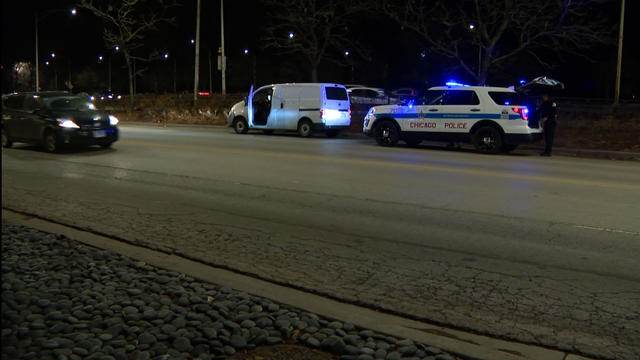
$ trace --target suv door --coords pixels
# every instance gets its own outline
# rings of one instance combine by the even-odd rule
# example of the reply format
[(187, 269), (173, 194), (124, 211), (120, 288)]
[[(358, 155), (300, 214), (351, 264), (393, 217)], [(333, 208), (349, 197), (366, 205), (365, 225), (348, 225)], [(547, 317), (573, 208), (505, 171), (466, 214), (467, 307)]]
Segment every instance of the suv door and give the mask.
[(482, 117), (483, 111), (479, 98), (474, 90), (470, 89), (448, 89), (438, 101), (427, 109), (429, 116), (437, 123), (436, 127), (439, 131), (459, 133), (468, 133), (475, 119)]

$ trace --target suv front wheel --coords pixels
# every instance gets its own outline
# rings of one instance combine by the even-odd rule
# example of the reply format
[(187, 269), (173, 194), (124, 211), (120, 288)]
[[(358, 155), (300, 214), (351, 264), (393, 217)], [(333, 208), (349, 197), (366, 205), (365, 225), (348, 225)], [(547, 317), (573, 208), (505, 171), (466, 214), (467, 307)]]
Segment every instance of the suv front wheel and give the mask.
[(474, 133), (473, 138), (473, 144), (476, 149), (477, 150), (483, 153), (491, 154), (495, 154), (499, 153), (502, 149), (503, 140), (500, 131), (493, 127), (489, 126), (485, 126), (480, 128)]
[(387, 120), (383, 120), (375, 126), (374, 131), (374, 135), (377, 143), (382, 146), (395, 146), (399, 140), (399, 130), (392, 121)]

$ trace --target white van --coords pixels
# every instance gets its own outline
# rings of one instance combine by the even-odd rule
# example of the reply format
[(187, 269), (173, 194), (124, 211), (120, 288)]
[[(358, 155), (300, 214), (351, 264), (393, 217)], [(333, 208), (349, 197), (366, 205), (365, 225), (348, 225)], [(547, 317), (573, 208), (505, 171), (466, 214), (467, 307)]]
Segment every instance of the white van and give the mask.
[(245, 134), (250, 129), (258, 129), (268, 133), (278, 130), (293, 130), (298, 132), (300, 136), (307, 137), (311, 135), (313, 131), (324, 131), (330, 138), (338, 135), (339, 131), (350, 126), (351, 119), (350, 102), (346, 88), (340, 84), (318, 83), (289, 83), (287, 84), (274, 84), (261, 87), (254, 91), (252, 86), (248, 97), (243, 101), (235, 104), (230, 110), (227, 121), (228, 126), (232, 126), (237, 134)]

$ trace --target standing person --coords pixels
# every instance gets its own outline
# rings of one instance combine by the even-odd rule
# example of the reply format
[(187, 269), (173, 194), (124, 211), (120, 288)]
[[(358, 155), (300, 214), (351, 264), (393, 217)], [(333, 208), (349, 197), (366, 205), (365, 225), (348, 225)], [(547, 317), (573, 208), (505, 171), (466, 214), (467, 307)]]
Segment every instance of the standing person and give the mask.
[(557, 122), (557, 117), (556, 102), (551, 99), (548, 93), (544, 93), (542, 96), (542, 102), (538, 110), (539, 118), (542, 122), (545, 141), (545, 150), (539, 155), (544, 156), (551, 156), (551, 154)]

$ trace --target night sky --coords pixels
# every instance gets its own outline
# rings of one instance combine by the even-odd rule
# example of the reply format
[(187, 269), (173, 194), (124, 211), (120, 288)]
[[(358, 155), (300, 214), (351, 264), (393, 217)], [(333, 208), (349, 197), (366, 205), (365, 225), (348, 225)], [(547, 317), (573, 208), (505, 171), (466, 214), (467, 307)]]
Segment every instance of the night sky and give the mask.
[[(2, 2), (2, 44), (3, 92), (12, 90), (5, 73), (17, 61), (34, 61), (34, 10), (39, 10), (41, 14), (54, 9), (61, 9), (40, 21), (40, 57), (42, 62), (53, 50), (56, 54), (59, 77), (64, 77), (70, 62), (73, 75), (84, 72), (98, 72), (102, 77), (100, 81), (104, 84), (105, 71), (97, 61), (98, 55), (109, 56), (112, 52), (106, 48), (102, 36), (102, 24), (94, 15), (78, 7), (78, 14), (72, 17), (68, 10), (76, 5), (75, 1), (6, 1)], [(418, 55), (424, 44), (412, 34), (403, 31), (390, 20), (383, 22), (381, 16), (376, 19), (358, 19), (354, 36), (365, 34), (373, 55), (372, 62), (356, 62), (353, 75), (355, 82), (379, 87), (434, 86), (451, 77), (456, 77), (456, 71), (443, 72), (448, 62), (438, 59), (425, 62)], [(227, 88), (232, 91), (246, 91), (251, 82), (252, 58), (241, 53), (244, 48), (249, 48), (255, 60), (258, 85), (272, 82), (309, 81), (307, 65), (298, 58), (280, 55), (274, 50), (259, 49), (258, 38), (264, 23), (264, 10), (258, 2), (226, 0), (225, 5), (225, 48), (228, 58)], [(172, 91), (173, 76), (165, 75), (173, 73), (174, 60), (177, 73), (178, 91), (192, 90), (194, 49), (189, 40), (195, 37), (195, 0), (184, 0), (172, 12), (176, 19), (175, 25), (165, 25), (145, 43), (150, 47), (169, 52), (171, 61), (157, 61), (141, 65), (148, 70), (139, 82), (138, 91)], [(504, 75), (505, 79), (529, 78), (545, 74), (563, 81), (567, 84), (567, 96), (612, 97), (615, 74), (616, 46), (597, 48), (593, 54), (598, 63), (573, 58), (551, 70), (546, 71), (536, 64), (514, 65), (509, 73)], [(640, 9), (639, 1), (627, 1), (623, 66), (623, 99), (640, 94), (640, 71), (637, 65), (640, 61), (640, 23), (634, 20)], [(208, 48), (213, 50), (212, 82), (214, 91), (220, 90), (220, 75), (216, 68), (215, 56), (220, 42), (220, 2), (204, 0), (202, 6), (201, 89), (208, 89)], [(350, 69), (325, 63), (320, 69), (320, 81), (352, 83)], [(126, 76), (122, 57), (113, 57), (113, 87), (126, 93)], [(42, 67), (41, 79), (49, 75), (50, 69)], [(384, 71), (388, 72), (385, 78), (375, 77)], [(508, 85), (505, 83), (496, 83), (490, 79), (491, 85)], [(155, 80), (149, 74), (161, 74)]]

